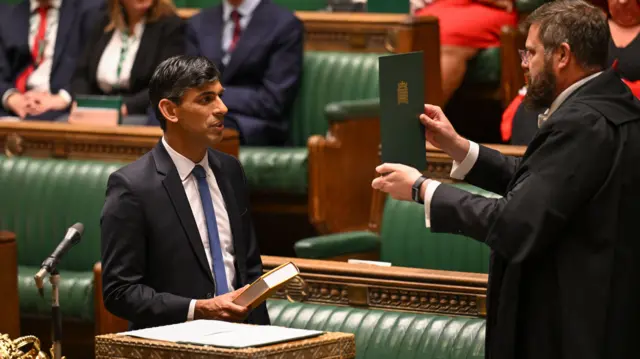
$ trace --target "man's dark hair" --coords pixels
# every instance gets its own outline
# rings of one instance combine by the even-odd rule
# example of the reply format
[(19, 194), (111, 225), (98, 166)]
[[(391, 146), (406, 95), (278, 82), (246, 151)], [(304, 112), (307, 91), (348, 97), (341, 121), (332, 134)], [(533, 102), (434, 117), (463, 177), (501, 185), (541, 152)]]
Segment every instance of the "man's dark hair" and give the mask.
[(546, 53), (550, 53), (566, 41), (580, 66), (588, 70), (601, 70), (607, 66), (607, 55), (610, 33), (606, 15), (601, 9), (582, 0), (556, 0), (544, 4), (531, 13), (523, 24), (526, 33), (533, 24), (539, 25), (539, 38), (543, 45)]
[(149, 84), (149, 93), (150, 101), (154, 109), (157, 119), (160, 123), (162, 129), (166, 130), (166, 120), (160, 111), (158, 105), (162, 99), (167, 99), (179, 105), (185, 92), (189, 89), (193, 88), (197, 88), (207, 83), (219, 81), (220, 76), (220, 72), (212, 62), (204, 57), (181, 55), (172, 57), (162, 62), (155, 70)]

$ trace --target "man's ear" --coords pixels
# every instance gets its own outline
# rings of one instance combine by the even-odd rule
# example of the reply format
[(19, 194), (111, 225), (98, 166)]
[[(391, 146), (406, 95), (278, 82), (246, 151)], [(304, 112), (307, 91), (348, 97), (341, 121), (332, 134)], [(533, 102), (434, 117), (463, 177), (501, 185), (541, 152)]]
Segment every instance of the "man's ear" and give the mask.
[(570, 45), (566, 43), (562, 43), (558, 48), (558, 67), (561, 69), (565, 68), (569, 65), (571, 54), (571, 50)]
[(178, 123), (177, 110), (178, 106), (172, 101), (167, 99), (161, 99), (158, 105), (159, 110), (167, 121), (174, 123)]

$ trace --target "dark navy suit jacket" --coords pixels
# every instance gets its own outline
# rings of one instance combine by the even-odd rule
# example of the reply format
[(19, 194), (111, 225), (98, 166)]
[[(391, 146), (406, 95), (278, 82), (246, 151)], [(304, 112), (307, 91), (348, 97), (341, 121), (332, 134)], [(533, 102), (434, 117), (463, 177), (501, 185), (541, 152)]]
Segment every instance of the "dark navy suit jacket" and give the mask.
[(187, 29), (187, 54), (205, 56), (215, 63), (222, 72), (221, 82), (225, 89), (223, 99), (229, 110), (228, 117), (234, 119), (239, 128), (245, 144), (252, 145), (269, 145), (285, 143), (288, 137), (291, 109), (299, 88), (303, 61), (303, 45), (304, 31), (302, 22), (290, 11), (273, 3), (269, 0), (262, 0), (253, 12), (250, 22), (244, 30), (227, 66), (223, 67), (222, 60), (223, 55), (222, 46), (223, 14), (222, 5), (207, 9), (190, 19)]
[[(104, 0), (63, 0), (61, 6), (50, 83), (51, 93), (57, 93), (61, 88), (71, 93), (70, 88), (71, 79), (75, 70), (77, 60), (81, 54), (93, 24), (98, 13), (104, 6)], [(0, 98), (8, 90), (15, 87), (15, 81), (18, 75), (32, 63), (31, 51), (28, 40), (29, 32), (30, 4), (28, 0), (25, 0), (18, 4), (6, 7), (0, 16)], [(46, 113), (37, 117), (41, 119), (53, 119), (61, 114), (59, 111), (55, 113)], [(0, 107), (0, 115), (10, 115), (4, 109)]]

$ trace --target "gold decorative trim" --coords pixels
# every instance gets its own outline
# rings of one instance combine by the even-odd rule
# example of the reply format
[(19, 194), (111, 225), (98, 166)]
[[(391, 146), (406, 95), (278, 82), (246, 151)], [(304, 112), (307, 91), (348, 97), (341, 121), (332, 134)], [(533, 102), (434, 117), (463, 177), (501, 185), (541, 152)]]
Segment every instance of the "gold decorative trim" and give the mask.
[(307, 358), (355, 358), (355, 335), (345, 333), (327, 333), (318, 337), (257, 348), (235, 349), (229, 349), (154, 341), (113, 334), (96, 336), (95, 351), (96, 359), (127, 359), (150, 358), (160, 359), (169, 358), (194, 359), (223, 358), (276, 358), (280, 359)]

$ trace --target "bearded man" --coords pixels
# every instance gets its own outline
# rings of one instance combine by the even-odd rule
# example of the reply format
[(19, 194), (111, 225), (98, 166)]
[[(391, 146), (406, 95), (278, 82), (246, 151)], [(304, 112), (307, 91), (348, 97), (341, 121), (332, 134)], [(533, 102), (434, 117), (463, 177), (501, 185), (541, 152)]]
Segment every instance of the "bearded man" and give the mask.
[(528, 16), (528, 34), (522, 65), (530, 78), (526, 102), (549, 109), (539, 118), (539, 130), (521, 159), (509, 157), (460, 137), (439, 108), (427, 104), (420, 118), (426, 129), (427, 140), (450, 155), (455, 160), (451, 176), (503, 196), (499, 199), (482, 197), (424, 177), (415, 169), (397, 164), (383, 164), (376, 169), (381, 175), (371, 185), (398, 199), (424, 202), (426, 222), (432, 231), (461, 234), (487, 244), (492, 250), (489, 276), (486, 357), (491, 359), (530, 358), (636, 358), (640, 310), (637, 302), (640, 292), (640, 243), (638, 239), (640, 206), (640, 103), (613, 68), (606, 70), (609, 31), (605, 14), (586, 2), (559, 0), (544, 5)]

